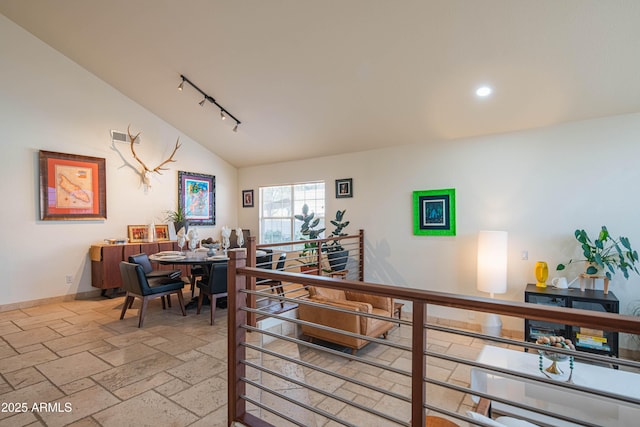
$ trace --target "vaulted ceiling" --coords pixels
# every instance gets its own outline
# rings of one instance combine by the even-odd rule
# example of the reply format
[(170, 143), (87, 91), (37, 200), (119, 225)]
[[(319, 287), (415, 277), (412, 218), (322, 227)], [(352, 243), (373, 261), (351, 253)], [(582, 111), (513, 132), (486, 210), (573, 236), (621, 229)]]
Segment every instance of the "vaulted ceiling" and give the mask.
[[(424, 143), (540, 127), (558, 123), (640, 111), (640, 3), (636, 0), (334, 0), (312, 1), (288, 0), (0, 0), (0, 12), (92, 73), (237, 167), (365, 150), (400, 144)], [(220, 120), (219, 110), (209, 103), (200, 108), (201, 95), (189, 87), (176, 91), (182, 73), (243, 122), (234, 133), (232, 120)], [(493, 95), (478, 99), (474, 90), (485, 83), (493, 88)]]

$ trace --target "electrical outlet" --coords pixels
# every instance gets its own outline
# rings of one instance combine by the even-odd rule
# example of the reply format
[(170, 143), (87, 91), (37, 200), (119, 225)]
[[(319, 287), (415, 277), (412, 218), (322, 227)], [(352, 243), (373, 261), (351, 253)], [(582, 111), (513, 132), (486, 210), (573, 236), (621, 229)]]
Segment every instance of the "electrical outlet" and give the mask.
[(521, 253), (521, 260), (528, 260), (528, 252), (527, 250), (523, 250)]
[(73, 275), (68, 274), (68, 275), (65, 276), (65, 283), (68, 284), (72, 284), (73, 282)]

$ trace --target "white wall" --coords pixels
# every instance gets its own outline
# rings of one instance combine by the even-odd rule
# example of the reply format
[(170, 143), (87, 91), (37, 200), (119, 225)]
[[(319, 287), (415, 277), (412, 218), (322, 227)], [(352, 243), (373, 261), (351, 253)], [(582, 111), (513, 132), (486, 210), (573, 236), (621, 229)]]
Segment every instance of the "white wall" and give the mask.
[[(547, 261), (554, 276), (556, 264), (579, 254), (572, 232), (578, 227), (595, 233), (604, 224), (614, 234), (628, 236), (636, 248), (640, 248), (640, 230), (636, 216), (640, 207), (638, 185), (640, 181), (640, 114), (634, 114), (573, 123), (522, 132), (452, 141), (441, 141), (296, 162), (239, 169), (239, 188), (257, 190), (259, 186), (323, 179), (327, 186), (327, 211), (330, 215), (337, 209), (347, 209), (350, 233), (365, 229), (366, 255), (365, 280), (415, 288), (482, 296), (476, 289), (476, 240), (478, 230), (505, 230), (509, 232), (509, 293), (497, 297), (522, 302), (525, 285), (534, 281), (534, 265), (537, 260)], [(453, 237), (414, 236), (412, 229), (412, 191), (455, 187), (457, 199), (457, 235)], [(612, 290), (621, 301), (621, 311), (629, 313), (629, 305), (640, 298), (640, 277), (634, 275), (627, 282), (619, 275), (614, 277)], [(354, 199), (338, 199), (334, 198), (334, 178), (354, 178)], [(246, 227), (258, 229), (258, 207), (239, 211), (239, 220)], [(521, 260), (522, 250), (528, 250), (529, 260)], [(520, 329), (519, 323), (511, 322), (511, 328)], [(574, 277), (579, 270), (569, 270)]]
[[(0, 15), (0, 127), (3, 139), (0, 160), (0, 199), (3, 203), (0, 219), (2, 242), (0, 246), (0, 276), (3, 280), (0, 305), (92, 290), (88, 254), (90, 244), (108, 238), (126, 236), (128, 224), (164, 223), (164, 211), (177, 208), (177, 170), (216, 175), (217, 186), (217, 210), (218, 224), (235, 224), (237, 220), (237, 170), (233, 167), (111, 87)], [(44, 150), (106, 158), (107, 213), (108, 219), (104, 221), (39, 221), (38, 150)], [(111, 129), (125, 131), (130, 123), (134, 132), (142, 131), (140, 145), (135, 149), (146, 164), (155, 166), (168, 157), (178, 136), (182, 145), (175, 157), (177, 161), (160, 175), (153, 174), (151, 190), (145, 192), (136, 173), (126, 162), (135, 164), (127, 144), (119, 143), (114, 151), (109, 134)], [(219, 227), (200, 227), (200, 237), (219, 236)], [(73, 274), (73, 284), (65, 285), (65, 277)]]
[[(91, 290), (88, 246), (93, 242), (126, 235), (126, 225), (161, 220), (163, 211), (177, 207), (177, 169), (217, 175), (218, 227), (203, 227), (200, 236), (219, 235), (219, 225), (230, 224), (258, 230), (258, 207), (240, 208), (239, 190), (254, 188), (257, 203), (259, 186), (323, 179), (328, 187), (327, 213), (346, 208), (351, 232), (364, 228), (367, 248), (366, 277), (368, 281), (479, 296), (475, 288), (475, 253), (477, 232), (482, 229), (503, 229), (509, 232), (509, 292), (499, 298), (521, 301), (525, 283), (533, 281), (533, 264), (544, 259), (552, 266), (577, 254), (572, 232), (578, 226), (594, 232), (605, 223), (614, 234), (624, 234), (640, 247), (640, 230), (635, 221), (638, 204), (640, 118), (638, 114), (592, 120), (523, 132), (453, 141), (444, 141), (244, 169), (239, 171), (6, 19), (0, 15), (0, 127), (4, 141), (0, 165), (2, 206), (1, 215), (0, 275), (4, 282), (0, 305)], [(39, 149), (107, 158), (107, 194), (108, 220), (104, 221), (39, 221), (37, 153)], [(456, 187), (458, 232), (456, 237), (412, 236), (412, 191)], [(178, 135), (183, 144), (170, 171), (153, 177), (151, 190), (145, 194), (136, 175), (110, 146), (109, 129), (125, 130), (130, 122), (135, 130), (144, 132), (138, 151), (153, 164), (167, 157)], [(622, 312), (630, 312), (629, 305), (640, 299), (640, 278), (634, 275), (628, 282), (616, 275), (611, 289), (621, 300)], [(334, 179), (354, 178), (354, 199), (334, 199)], [(529, 250), (529, 261), (520, 260), (520, 251)], [(74, 275), (73, 285), (63, 283), (66, 274)], [(124, 144), (117, 148), (131, 161)]]

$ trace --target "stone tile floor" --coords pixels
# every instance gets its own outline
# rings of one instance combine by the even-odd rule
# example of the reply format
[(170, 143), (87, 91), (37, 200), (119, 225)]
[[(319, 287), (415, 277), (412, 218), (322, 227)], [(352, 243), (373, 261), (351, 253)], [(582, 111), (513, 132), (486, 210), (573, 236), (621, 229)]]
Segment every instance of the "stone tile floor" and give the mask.
[[(75, 300), (0, 313), (0, 426), (156, 426), (227, 426), (227, 309), (217, 309), (215, 326), (209, 325), (208, 307), (198, 316), (190, 309), (184, 318), (175, 304), (172, 309), (162, 310), (159, 299), (151, 302), (142, 330), (137, 328), (138, 300), (121, 322), (119, 316), (123, 301), (123, 297), (112, 299)], [(289, 343), (273, 342), (264, 344), (284, 353), (401, 394), (408, 394), (409, 379), (398, 374)], [(291, 378), (299, 378), (330, 391), (336, 395), (375, 410), (383, 410), (403, 419), (408, 419), (407, 403), (344, 381), (338, 381), (297, 366), (283, 366), (282, 361), (266, 356), (261, 359), (265, 366), (279, 368)], [(281, 379), (262, 374), (263, 384), (302, 401), (343, 417), (359, 419), (358, 425), (390, 425), (384, 422), (368, 420), (367, 413), (350, 407), (340, 401), (284, 384)], [(429, 341), (431, 348), (474, 359), (484, 344), (471, 338), (432, 333)], [(396, 368), (409, 370), (410, 360), (402, 350), (373, 344), (359, 351), (358, 356), (376, 359)], [(469, 368), (435, 359), (428, 369), (429, 376), (468, 386)], [(445, 390), (434, 391), (432, 404), (459, 412), (471, 409), (473, 404), (468, 397)], [(253, 396), (289, 415), (299, 415), (285, 403), (254, 390)], [(410, 337), (408, 328), (404, 326), (392, 330), (390, 340), (406, 343)], [(330, 426), (337, 424), (321, 416), (306, 414), (307, 425)], [(263, 416), (276, 425), (288, 424), (264, 411)], [(259, 334), (250, 334), (255, 342)]]

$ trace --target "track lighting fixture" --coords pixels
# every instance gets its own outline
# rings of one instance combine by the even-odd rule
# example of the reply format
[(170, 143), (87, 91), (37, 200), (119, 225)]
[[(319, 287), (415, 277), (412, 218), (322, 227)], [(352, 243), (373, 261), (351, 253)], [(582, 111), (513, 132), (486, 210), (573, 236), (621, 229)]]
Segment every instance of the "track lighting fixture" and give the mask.
[(212, 103), (217, 106), (220, 110), (220, 114), (221, 120), (225, 120), (227, 116), (228, 116), (236, 122), (235, 126), (233, 128), (233, 132), (237, 132), (238, 126), (242, 123), (227, 110), (218, 103), (215, 99), (204, 92), (197, 86), (186, 77), (184, 75), (180, 75), (182, 80), (178, 87), (179, 92), (183, 90), (184, 83), (186, 82), (203, 96), (203, 99), (199, 103), (200, 107), (204, 106), (205, 102), (208, 101)]

